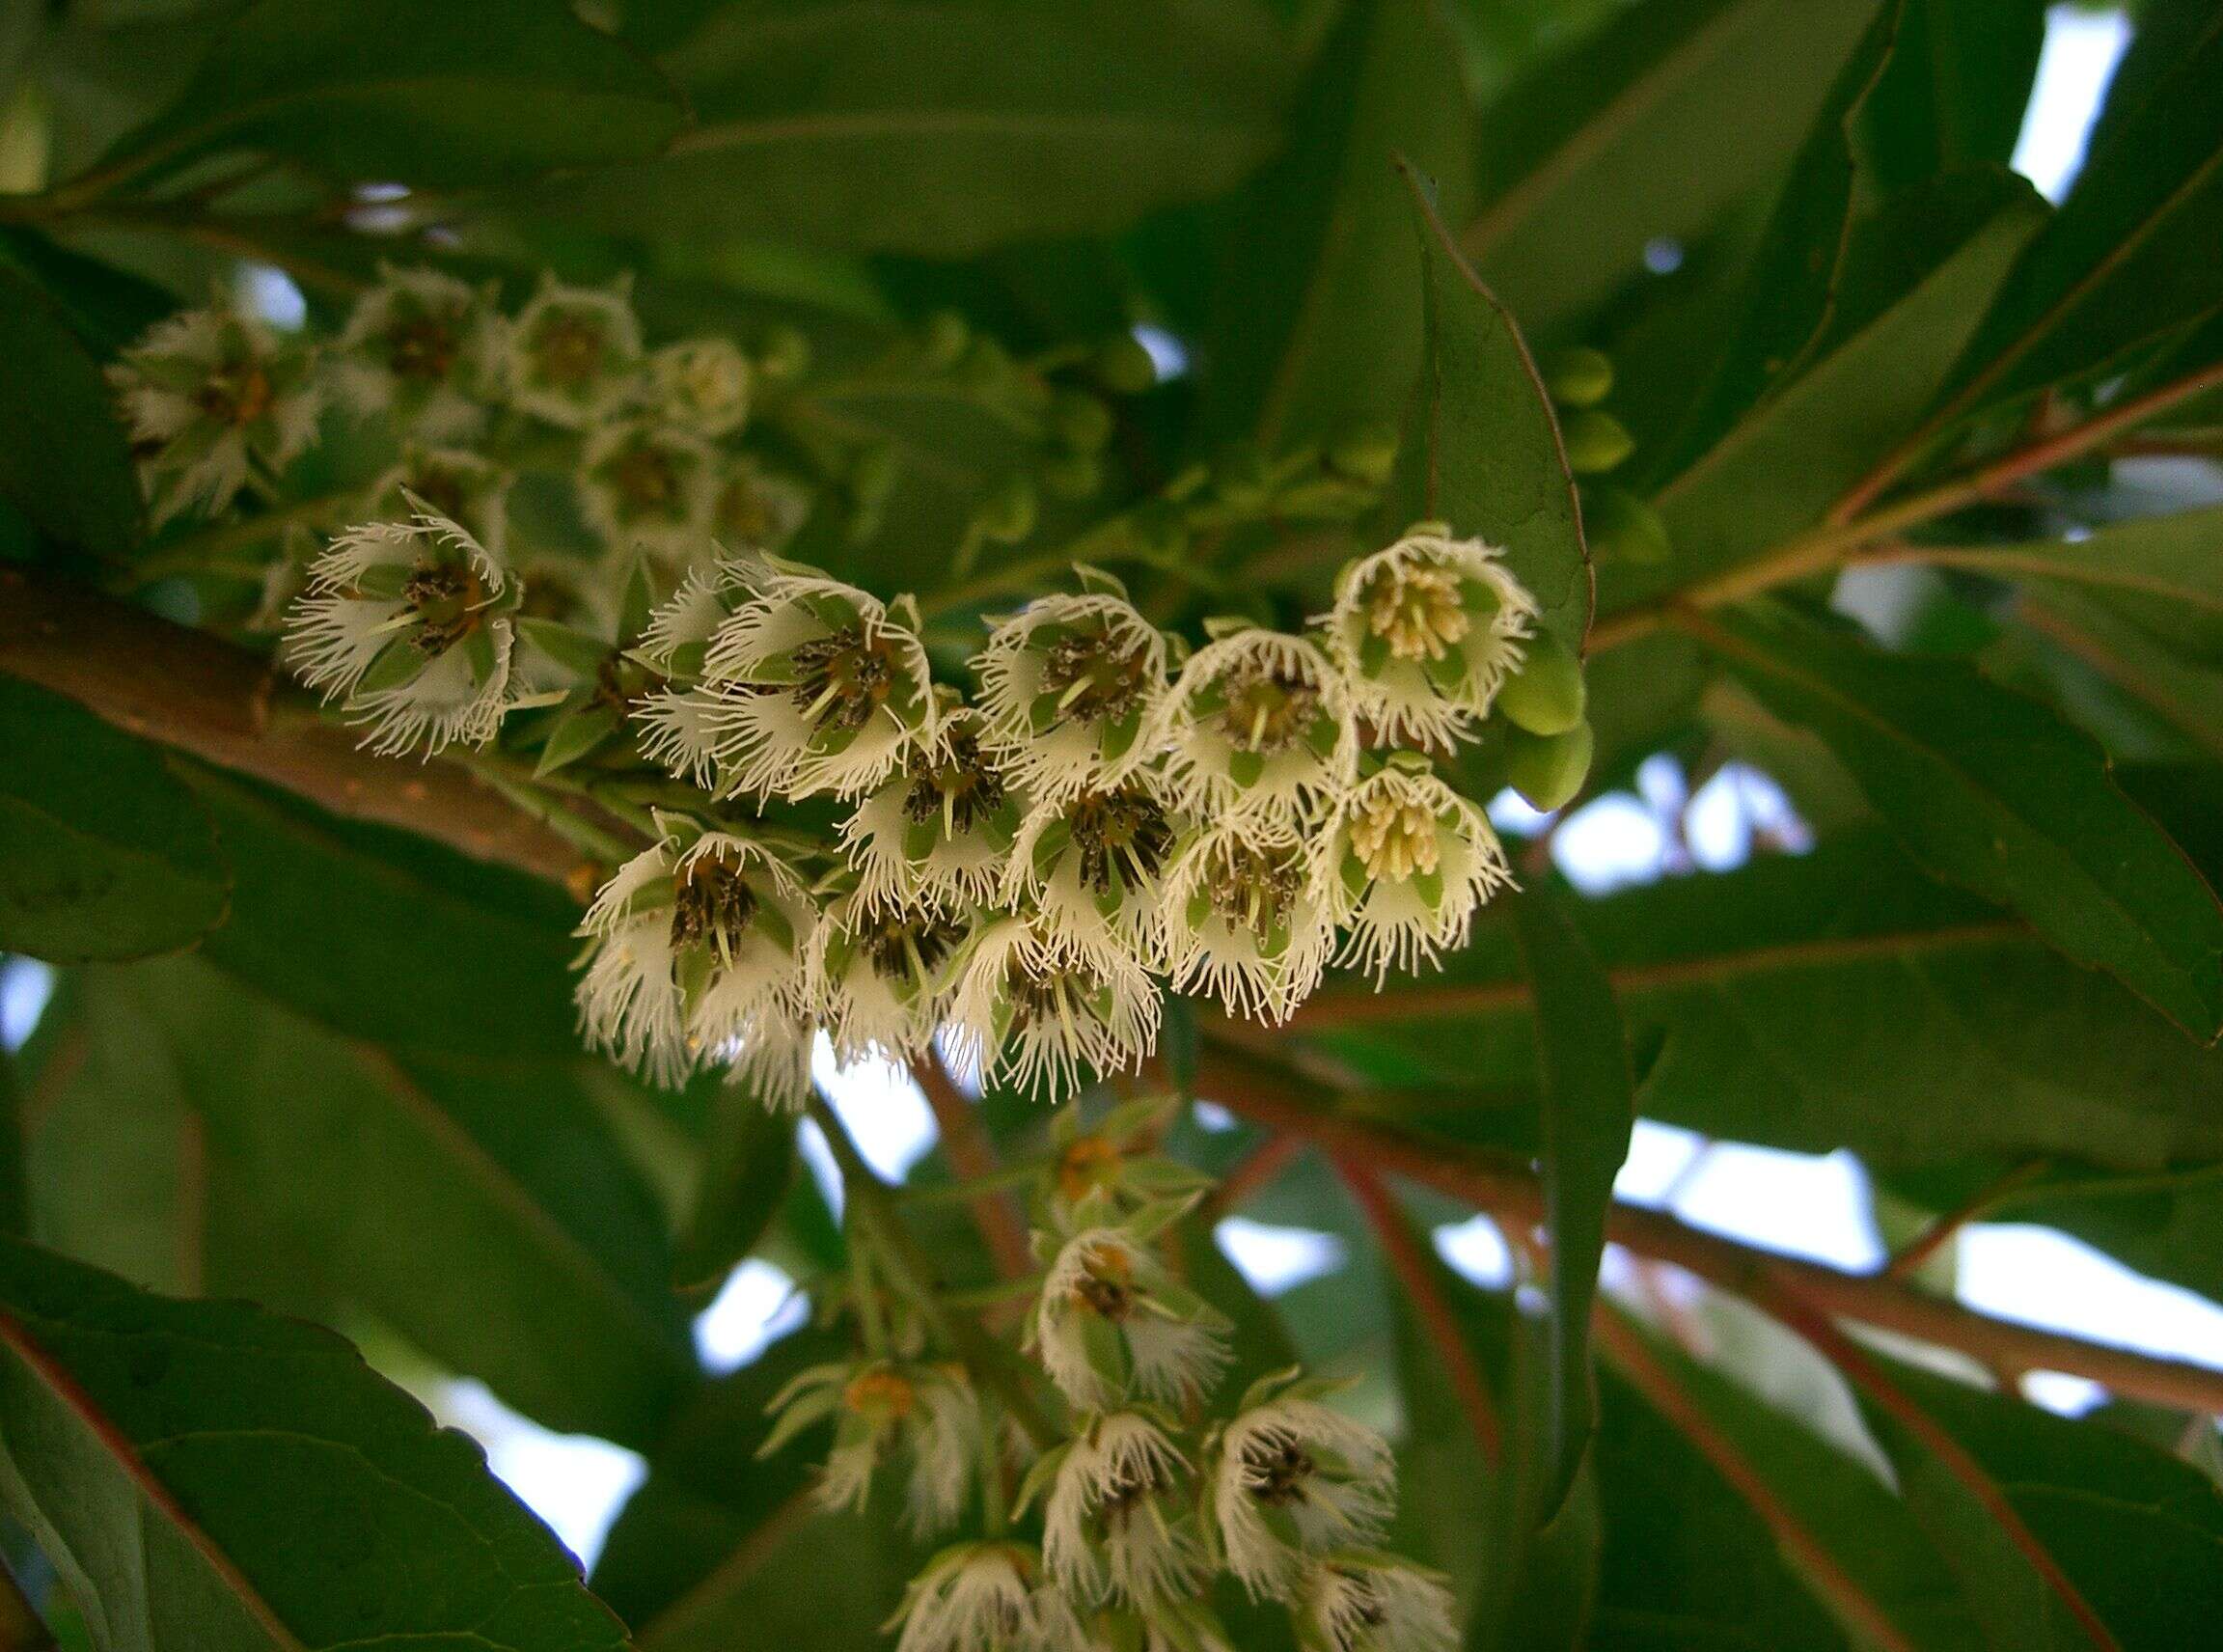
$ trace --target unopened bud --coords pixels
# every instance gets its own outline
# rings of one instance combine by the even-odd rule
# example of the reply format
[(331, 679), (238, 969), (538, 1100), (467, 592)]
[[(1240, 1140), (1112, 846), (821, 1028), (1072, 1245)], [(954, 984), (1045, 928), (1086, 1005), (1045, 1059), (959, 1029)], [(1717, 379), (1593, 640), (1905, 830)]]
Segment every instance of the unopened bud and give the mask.
[(1398, 432), (1386, 425), (1369, 425), (1346, 431), (1329, 445), (1326, 456), (1331, 467), (1341, 474), (1373, 483), (1386, 483), (1393, 471), (1399, 447)]
[(760, 340), (755, 355), (755, 369), (767, 378), (777, 380), (795, 379), (808, 371), (812, 356), (808, 337), (797, 328), (782, 324), (769, 329)]
[(1515, 725), (1507, 729), (1508, 781), (1517, 792), (1536, 810), (1549, 812), (1564, 807), (1579, 793), (1588, 775), (1595, 745), (1593, 730), (1585, 721), (1561, 733), (1546, 736), (1532, 734)]
[(1634, 448), (1633, 438), (1620, 422), (1608, 414), (1592, 408), (1572, 412), (1562, 423), (1562, 434), (1570, 467), (1578, 475), (1598, 474), (1612, 470), (1627, 459)]
[(1598, 349), (1575, 346), (1555, 353), (1546, 363), (1543, 372), (1551, 399), (1561, 405), (1578, 408), (1593, 406), (1604, 400), (1612, 388), (1614, 373), (1610, 359)]
[(1560, 735), (1581, 724), (1587, 702), (1582, 665), (1563, 642), (1551, 631), (1542, 631), (1525, 641), (1521, 668), (1500, 686), (1494, 706), (1512, 724), (1531, 734), (1546, 736)]
[(974, 514), (974, 522), (982, 537), (992, 542), (1007, 544), (1021, 541), (1033, 532), (1037, 516), (1037, 494), (1032, 481), (1022, 473), (1007, 477), (980, 505)]
[(1672, 553), (1671, 539), (1663, 520), (1648, 504), (1623, 489), (1604, 487), (1584, 491), (1585, 527), (1590, 544), (1601, 557), (1631, 564), (1655, 564), (1666, 562)]

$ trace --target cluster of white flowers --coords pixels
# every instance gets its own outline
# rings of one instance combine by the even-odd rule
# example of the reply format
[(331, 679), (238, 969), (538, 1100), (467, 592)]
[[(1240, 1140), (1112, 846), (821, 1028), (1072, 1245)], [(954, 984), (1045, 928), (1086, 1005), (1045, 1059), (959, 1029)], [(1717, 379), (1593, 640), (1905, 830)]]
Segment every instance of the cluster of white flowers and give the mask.
[[(758, 1077), (795, 1071), (808, 1028), (824, 1028), (841, 1058), (913, 1056), (945, 1031), (987, 1077), (1030, 1090), (1066, 1093), (1087, 1073), (1135, 1068), (1152, 1050), (1161, 1016), (1160, 980), (1213, 996), (1232, 1013), (1284, 1021), (1336, 961), (1376, 974), (1424, 963), (1464, 942), (1476, 908), (1512, 880), (1485, 812), (1399, 739), (1444, 745), (1471, 734), (1520, 663), (1534, 606), (1491, 548), (1427, 524), (1348, 571), (1317, 636), (1223, 623), (1193, 655), (1147, 621), (1110, 577), (1084, 569), (1080, 593), (1044, 596), (998, 623), (973, 664), (976, 702), (933, 679), (914, 602), (890, 601), (769, 554), (731, 559), (695, 575), (650, 620), (637, 653), (667, 679), (639, 709), (642, 751), (719, 800), (839, 803), (841, 859), (810, 883), (815, 903), (806, 923), (780, 916), (783, 946), (737, 953), (703, 928), (683, 937), (673, 890), (694, 827), (683, 823), (614, 879), (586, 926), (599, 944), (582, 999), (591, 1038), (665, 1078), (721, 1060)], [(688, 988), (688, 968), (719, 980), (747, 961), (760, 973), (744, 992)], [(748, 1003), (753, 1023), (704, 1013), (727, 999)]]
[[(1198, 1197), (1195, 1176), (1167, 1161), (1122, 1153), (1116, 1114), (1086, 1135), (1067, 1125), (1038, 1185), (1036, 1249), (1045, 1263), (1026, 1339), (1067, 1409), (1057, 1437), (1027, 1443), (987, 1425), (985, 1391), (963, 1368), (879, 1357), (806, 1371), (777, 1399), (767, 1453), (815, 1425), (833, 1425), (819, 1494), (829, 1509), (862, 1509), (880, 1474), (904, 1482), (907, 1525), (922, 1537), (958, 1528), (977, 1485), (990, 1501), (987, 1536), (960, 1538), (926, 1562), (890, 1627), (901, 1629), (897, 1652), (1224, 1652), (1231, 1642), (1210, 1603), (1214, 1576), (1231, 1576), (1256, 1601), (1281, 1603), (1305, 1652), (1446, 1652), (1458, 1642), (1455, 1606), (1441, 1578), (1377, 1548), (1397, 1506), (1395, 1459), (1381, 1436), (1331, 1405), (1334, 1388), (1287, 1371), (1254, 1382), (1223, 1418), (1211, 1416), (1232, 1326), (1172, 1274), (1156, 1248)], [(1133, 1119), (1161, 1111), (1155, 1099), (1120, 1109)], [(1010, 1527), (1037, 1516), (1038, 1535)]]

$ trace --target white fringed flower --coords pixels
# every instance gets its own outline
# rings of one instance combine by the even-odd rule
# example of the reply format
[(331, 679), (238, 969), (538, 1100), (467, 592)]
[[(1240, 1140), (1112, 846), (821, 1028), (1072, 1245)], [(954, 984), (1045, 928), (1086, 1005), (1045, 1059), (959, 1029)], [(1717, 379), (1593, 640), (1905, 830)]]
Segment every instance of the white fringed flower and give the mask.
[(875, 1473), (902, 1459), (907, 1475), (906, 1523), (918, 1536), (931, 1536), (951, 1527), (961, 1514), (981, 1458), (982, 1431), (978, 1402), (963, 1368), (882, 1362), (860, 1364), (837, 1363), (815, 1366), (799, 1374), (767, 1408), (777, 1418), (757, 1455), (770, 1455), (807, 1427), (831, 1419), (836, 1437), (818, 1485), (819, 1499), (829, 1509), (863, 1511)]
[(1086, 1229), (1068, 1239), (1048, 1270), (1031, 1329), (1031, 1341), (1051, 1378), (1071, 1404), (1084, 1409), (1108, 1410), (1131, 1396), (1183, 1404), (1202, 1392), (1225, 1366), (1227, 1321), (1200, 1298), (1171, 1278), (1163, 1265), (1123, 1228), (1103, 1225)]
[(1194, 1584), (1197, 1555), (1193, 1534), (1181, 1524), (1187, 1502), (1183, 1481), (1189, 1465), (1157, 1423), (1135, 1412), (1117, 1412), (1097, 1419), (1064, 1451), (1045, 1508), (1043, 1554), (1052, 1576), (1074, 1597), (1092, 1604), (1111, 1598), (1138, 1607), (1185, 1596)]
[(275, 473), (303, 451), (314, 435), (322, 401), (308, 350), (281, 340), (260, 321), (223, 305), (178, 314), (157, 324), (107, 370), (140, 462), (155, 526), (188, 509), (211, 515), (224, 509), (247, 483), (257, 461)]
[(1501, 562), (1502, 553), (1477, 539), (1456, 540), (1441, 524), (1418, 524), (1393, 545), (1348, 564), (1337, 577), (1334, 606), (1322, 620), (1331, 656), (1346, 675), (1353, 708), (1369, 722), (1376, 744), (1444, 745), (1466, 733), (1474, 721), (1486, 715), (1500, 683), (1521, 659), (1521, 645), (1535, 620), (1536, 604)]
[(752, 372), (748, 359), (729, 340), (712, 336), (679, 342), (651, 352), (646, 364), (644, 399), (656, 418), (711, 439), (727, 435), (742, 427), (750, 406)]
[(725, 702), (715, 716), (720, 764), (727, 787), (800, 798), (824, 790), (848, 799), (874, 788), (897, 767), (912, 740), (931, 734), (936, 720), (930, 668), (914, 625), (896, 619), (870, 593), (821, 576), (778, 573), (721, 626), (708, 650), (703, 675)]
[(767, 551), (781, 550), (810, 516), (813, 501), (810, 490), (793, 478), (765, 469), (751, 454), (728, 454), (724, 483), (713, 511), (713, 530), (721, 542)]
[(706, 790), (716, 789), (718, 779), (718, 717), (726, 703), (715, 692), (697, 686), (652, 690), (641, 698), (633, 713), (637, 744), (643, 757), (665, 768), (673, 776)]
[(685, 566), (710, 547), (710, 524), (719, 490), (722, 462), (719, 453), (698, 434), (673, 427), (628, 421), (600, 427), (586, 441), (576, 479), (582, 515), (611, 548), (620, 551), (640, 550), (665, 564)]
[(1295, 1613), (1302, 1652), (1455, 1652), (1462, 1639), (1451, 1594), (1436, 1577), (1394, 1557), (1362, 1554), (1333, 1555), (1304, 1574), (1296, 1587)]
[(1323, 650), (1310, 639), (1259, 629), (1244, 629), (1210, 642), (1184, 666), (1167, 703), (1167, 774), (1182, 805), (1200, 815), (1259, 814), (1294, 821), (1350, 782), (1356, 762), (1356, 741), (1341, 675)]
[(632, 652), (645, 664), (680, 686), (656, 689), (642, 697), (633, 713), (637, 743), (644, 757), (704, 789), (714, 788), (718, 776), (716, 716), (724, 702), (715, 691), (700, 685), (710, 644), (720, 627), (774, 572), (758, 558), (723, 559), (690, 569), (672, 596), (655, 609)]
[(1255, 1597), (1289, 1598), (1311, 1557), (1374, 1542), (1395, 1510), (1395, 1467), (1389, 1447), (1376, 1432), (1312, 1399), (1287, 1393), (1247, 1408), (1225, 1426), (1219, 1443), (1211, 1504), (1227, 1566)]
[(875, 908), (924, 905), (955, 912), (988, 904), (1001, 894), (1023, 812), (1020, 798), (980, 745), (975, 714), (968, 707), (946, 709), (931, 735), (911, 743), (900, 771), (861, 802), (841, 827), (843, 846), (858, 876), (862, 903)]
[(1105, 950), (1125, 950), (1148, 967), (1157, 963), (1162, 879), (1180, 829), (1163, 802), (1160, 785), (1148, 773), (1139, 772), (1105, 789), (1085, 789), (1037, 803), (1022, 824), (1011, 857), (1005, 897), (1013, 903), (1030, 903), (1040, 915), (1045, 931), (1092, 955)]
[(808, 1073), (808, 1040), (793, 1012), (802, 982), (803, 948), (816, 915), (793, 871), (752, 840), (667, 822), (668, 837), (619, 868), (593, 901), (579, 931), (594, 943), (577, 995), (585, 1039), (661, 1085), (675, 1086), (699, 1068), (722, 1063), (757, 1084), (768, 1104), (799, 1102)]
[(1338, 961), (1372, 972), (1378, 982), (1392, 966), (1408, 972), (1465, 943), (1476, 907), (1514, 882), (1502, 848), (1483, 811), (1432, 773), (1425, 759), (1403, 752), (1343, 797), (1323, 845), (1325, 876), (1338, 922), (1350, 931)]
[(1166, 874), (1161, 913), (1163, 951), (1176, 990), (1202, 992), (1218, 1000), (1229, 1012), (1274, 1023), (1283, 1022), (1318, 984), (1335, 942), (1330, 894), (1315, 848), (1291, 825), (1239, 819), (1208, 829), (1184, 849)]
[(1136, 1069), (1154, 1043), (1162, 1012), (1157, 988), (1138, 962), (1118, 951), (1079, 951), (1050, 934), (1032, 917), (1002, 918), (974, 935), (963, 955), (951, 1006), (952, 1029), (964, 1057), (987, 1083), (1001, 1082), (1022, 1091), (1063, 1097), (1088, 1074)]
[(450, 275), (431, 269), (382, 266), (379, 281), (359, 297), (340, 337), (330, 372), (338, 401), (360, 417), (376, 417), (395, 431), (433, 444), (451, 444), (471, 440), (484, 426), (487, 399), (498, 393), (506, 364), (502, 324), (489, 289), (477, 289)]
[(807, 978), (809, 1002), (827, 1033), (840, 1064), (874, 1058), (901, 1060), (922, 1050), (942, 1019), (948, 1001), (947, 965), (970, 932), (969, 922), (932, 907), (867, 903), (854, 891), (830, 902), (811, 940)]
[(895, 1652), (1087, 1652), (1088, 1639), (1070, 1605), (1045, 1579), (1040, 1555), (1030, 1546), (1006, 1541), (957, 1544), (934, 1556), (910, 1584), (899, 1611), (884, 1629), (901, 1629)]
[(470, 450), (410, 446), (404, 448), (401, 462), (371, 485), (370, 509), (384, 519), (404, 519), (413, 514), (412, 496), (429, 510), (461, 526), (499, 563), (506, 559), (508, 498), (514, 474)]
[(1113, 785), (1156, 756), (1153, 739), (1166, 691), (1166, 639), (1120, 596), (1099, 592), (1043, 597), (995, 627), (987, 647), (972, 663), (979, 678), (981, 715), (1000, 757), (1015, 780), (1038, 799)]
[(1233, 1652), (1233, 1644), (1225, 1629), (1205, 1599), (1192, 1598), (1154, 1601), (1146, 1610), (1116, 1608), (1098, 1612), (1093, 1621), (1092, 1652)]
[(639, 324), (625, 292), (570, 287), (547, 280), (507, 330), (507, 383), (511, 399), (520, 410), (565, 428), (584, 429), (614, 413), (633, 388), (643, 353)]
[(288, 614), (288, 654), (304, 680), (326, 700), (343, 699), (348, 720), (366, 729), (365, 745), (384, 755), (422, 746), (428, 755), (453, 742), (479, 746), (494, 736), (509, 687), (513, 636), (510, 618), (520, 594), (498, 562), (468, 532), (448, 518), (420, 509), (411, 521), (361, 525), (338, 538), (311, 566), (308, 592)]

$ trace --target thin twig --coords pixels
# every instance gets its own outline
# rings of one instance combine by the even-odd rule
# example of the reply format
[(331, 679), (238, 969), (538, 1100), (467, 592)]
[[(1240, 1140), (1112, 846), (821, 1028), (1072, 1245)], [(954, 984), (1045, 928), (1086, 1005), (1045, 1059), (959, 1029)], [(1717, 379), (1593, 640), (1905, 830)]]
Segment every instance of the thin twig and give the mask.
[(2050, 1159), (2039, 1158), (2025, 1162), (2001, 1175), (1955, 1208), (1941, 1215), (1889, 1257), (1882, 1272), (1887, 1278), (1908, 1279), (1969, 1224), (2007, 1201), (2052, 1168)]
[(1486, 1374), (1481, 1367), (1407, 1218), (1385, 1184), (1363, 1162), (1346, 1156), (1335, 1161), (1337, 1170), (1366, 1218), (1413, 1305), (1445, 1370), (1453, 1391), (1487, 1462), (1495, 1468), (1503, 1458), (1502, 1429)]

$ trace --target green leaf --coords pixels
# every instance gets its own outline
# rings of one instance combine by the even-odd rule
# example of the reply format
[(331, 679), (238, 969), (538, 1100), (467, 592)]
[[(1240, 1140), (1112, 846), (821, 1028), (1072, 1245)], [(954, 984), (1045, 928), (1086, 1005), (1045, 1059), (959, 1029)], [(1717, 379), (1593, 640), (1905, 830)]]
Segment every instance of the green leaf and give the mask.
[(1957, 177), (1890, 206), (1856, 229), (1825, 330), (1796, 378), (1747, 412), (1660, 489), (1655, 501), (1675, 547), (1666, 564), (1611, 568), (1604, 605), (1607, 612), (1735, 568), (1817, 522), (1891, 450), (1935, 396), (2009, 265), (2040, 222), (2044, 207), (2026, 184), (2002, 175)]
[(673, 1260), (673, 1282), (682, 1290), (714, 1289), (732, 1267), (755, 1249), (777, 1215), (796, 1174), (794, 1115), (764, 1105), (748, 1086), (719, 1083), (711, 1100), (710, 1130), (692, 1204)]
[(2093, 373), (2128, 351), (2223, 305), (2223, 262), (2212, 257), (2213, 225), (2223, 206), (2223, 102), (2213, 92), (2223, 74), (2223, 14), (2210, 20), (2088, 160), (2066, 202), (2021, 258), (1969, 345), (1939, 419), (2018, 399), (2045, 387)]
[[(661, 1212), (571, 1068), (416, 1058), (405, 1065), (333, 1036), (190, 958), (84, 976), (85, 1060), (56, 1097), (30, 1143), (40, 1237), (123, 1265), (160, 1260), (166, 1284), (244, 1294), (310, 1310), (336, 1300), (358, 1304), (443, 1366), (480, 1378), (511, 1406), (552, 1426), (637, 1445), (654, 1438), (667, 1409), (694, 1377), (683, 1319), (667, 1286), (672, 1267)], [(147, 1225), (151, 1204), (174, 1212), (167, 1234), (121, 1254), (115, 1213)]]
[(1770, 607), (1710, 630), (1707, 639), (1752, 694), (1774, 714), (1822, 737), (1921, 866), (2025, 916), (2041, 934), (2074, 961), (2106, 970), (2205, 1043), (2223, 1033), (2223, 907), (2175, 844), (2113, 785), (2099, 749), (2039, 703), (1998, 688), (1962, 662), (1889, 654), (1852, 644), (1786, 609)]
[(235, 777), (201, 769), (191, 778), (233, 856), (236, 879), (230, 921), (204, 944), (206, 955), (264, 993), (343, 1033), (403, 1050), (511, 1059), (569, 1060), (578, 1056), (569, 969), (577, 912), (555, 889), (514, 871), (476, 862), (414, 834), (335, 817), (296, 799)]
[(96, 175), (130, 177), (170, 169), (212, 151), (245, 146), (267, 149), (343, 180), (396, 180), (437, 188), (494, 183), (537, 177), (556, 170), (644, 158), (660, 151), (684, 124), (682, 106), (667, 81), (616, 40), (583, 23), (568, 8), (517, 0), (466, 8), (435, 0), (363, 0), (340, 10), (314, 0), (259, 0), (215, 42), (200, 71), (170, 107), (121, 140), (103, 158)]
[(1285, 68), (1276, 42), (1246, 5), (1223, 8), (1221, 22), (1166, 0), (1109, 9), (929, 4), (868, 8), (724, 9), (663, 61), (690, 96), (697, 122), (659, 161), (600, 171), (524, 201), (605, 229), (724, 241), (735, 235), (773, 234), (834, 248), (959, 257), (1010, 241), (1113, 231), (1165, 203), (1207, 197), (1232, 186), (1269, 151)]
[(1518, 899), (1514, 915), (1534, 991), (1541, 1077), (1542, 1176), (1551, 1247), (1548, 1408), (1549, 1438), (1537, 1512), (1548, 1522), (1563, 1504), (1596, 1426), (1596, 1404), (1589, 1337), (1590, 1318), (1614, 1179), (1627, 1154), (1634, 1112), (1631, 1067), (1620, 1011), (1610, 987), (1578, 932), (1544, 891)]
[[(2017, 144), (2045, 35), (2045, 7), (2035, 0), (1907, 0), (1892, 63), (1869, 101), (1864, 133), (1864, 155), (1886, 191), (1916, 185), (1933, 177), (1971, 165), (2007, 165)], [(2142, 40), (2147, 28), (2142, 16), (2138, 34)]]
[(1543, 621), (1578, 654), (1589, 621), (1593, 592), (1577, 499), (1544, 386), (1512, 317), (1456, 252), (1423, 182), (1408, 175), (1421, 245), (1426, 342), (1418, 388), (1406, 423), (1383, 524), (1390, 534), (1421, 519), (1447, 521), (1460, 535), (1477, 535), (1504, 550), (1507, 564), (1540, 604)]
[(1292, 139), (1228, 213), (1209, 349), (1214, 368), (1205, 384), (1204, 427), (1217, 439), (1255, 438), (1270, 454), (1327, 439), (1363, 424), (1391, 425), (1403, 409), (1422, 350), (1420, 268), (1408, 227), (1410, 205), (1394, 162), (1401, 155), (1437, 185), (1455, 222), (1470, 201), (1469, 117), (1455, 36), (1441, 8), (1399, 0), (1352, 0), (1319, 48), (1291, 115)]
[(438, 1428), (417, 1403), (374, 1375), (341, 1337), (240, 1304), (171, 1301), (13, 1240), (0, 1239), (0, 1494), (53, 1563), (103, 1646), (187, 1646), (211, 1652), (284, 1652), (369, 1639), (402, 1652), (436, 1652), (468, 1644), (497, 1652), (616, 1652), (627, 1643), (621, 1625), (580, 1583), (574, 1560), (487, 1471), (481, 1450), (465, 1437)]
[(1644, 279), (1644, 248), (1655, 240), (1688, 241), (1705, 233), (1735, 204), (1780, 176), (1877, 8), (1873, 0), (1650, 0), (1626, 9), (1594, 39), (1536, 69), (1485, 112), (1479, 124), (1480, 210), (1459, 236), (1461, 248), (1531, 331), (1553, 341), (1622, 288)]
[(550, 731), (535, 768), (535, 779), (552, 774), (593, 754), (624, 724), (625, 713), (617, 706), (606, 703), (590, 703), (563, 713)]
[(95, 717), (73, 702), (14, 678), (0, 676), (0, 948), (65, 963), (139, 957), (186, 948), (224, 920), (233, 873), (206, 811), (157, 753)]
[(0, 496), (14, 503), (41, 535), (105, 559), (125, 555), (143, 536), (143, 500), (127, 441), (99, 371), (74, 337), (63, 312), (41, 288), (12, 268), (0, 264)]

